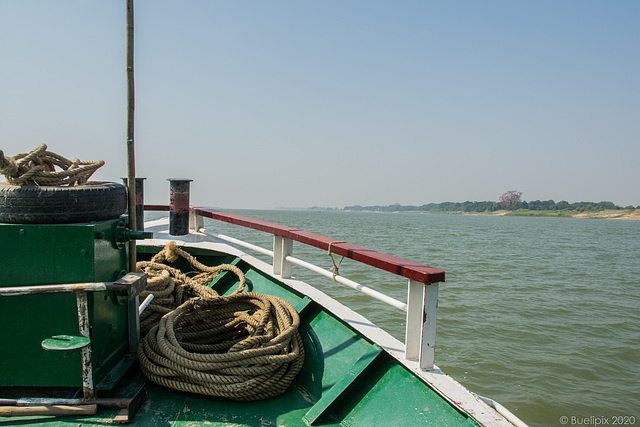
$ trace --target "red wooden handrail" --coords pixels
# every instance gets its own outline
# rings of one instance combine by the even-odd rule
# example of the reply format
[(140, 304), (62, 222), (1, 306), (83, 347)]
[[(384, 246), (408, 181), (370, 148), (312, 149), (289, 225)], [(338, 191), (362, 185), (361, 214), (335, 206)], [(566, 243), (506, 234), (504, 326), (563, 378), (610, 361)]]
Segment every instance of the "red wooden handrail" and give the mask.
[[(427, 266), (344, 242), (338, 242), (334, 239), (324, 236), (294, 228), (238, 215), (206, 208), (191, 207), (190, 212), (205, 217), (261, 231), (288, 238), (324, 250), (328, 250), (331, 243), (331, 252), (380, 269), (423, 283), (427, 284), (445, 281), (445, 271)], [(163, 205), (145, 205), (145, 210), (156, 211), (168, 211), (170, 207)]]
[(147, 211), (170, 211), (170, 206), (168, 205), (151, 205), (148, 204), (144, 205), (144, 210)]

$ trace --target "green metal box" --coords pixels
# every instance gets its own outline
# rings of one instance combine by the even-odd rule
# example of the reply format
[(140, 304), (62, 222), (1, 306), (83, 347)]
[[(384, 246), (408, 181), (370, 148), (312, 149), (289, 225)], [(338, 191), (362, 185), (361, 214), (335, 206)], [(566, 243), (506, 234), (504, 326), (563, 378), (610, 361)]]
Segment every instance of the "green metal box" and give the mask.
[[(112, 282), (123, 276), (127, 270), (127, 247), (116, 240), (117, 230), (125, 227), (123, 218), (105, 221), (79, 224), (40, 225), (36, 224), (0, 224), (0, 287), (98, 282)], [(42, 340), (57, 335), (79, 335), (76, 297), (74, 293), (26, 295), (0, 297), (0, 386), (82, 387), (82, 366), (79, 352), (45, 351), (41, 345)], [(111, 388), (133, 359), (128, 353), (127, 305), (113, 292), (88, 292), (88, 304), (93, 365), (93, 379), (98, 389)]]

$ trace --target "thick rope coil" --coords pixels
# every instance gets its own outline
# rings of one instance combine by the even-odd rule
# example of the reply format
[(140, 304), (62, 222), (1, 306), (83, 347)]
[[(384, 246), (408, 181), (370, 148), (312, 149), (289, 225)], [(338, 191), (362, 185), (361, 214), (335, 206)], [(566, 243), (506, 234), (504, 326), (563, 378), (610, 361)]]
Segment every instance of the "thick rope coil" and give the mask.
[[(244, 401), (258, 400), (283, 394), (304, 364), (304, 349), (298, 329), (300, 322), (299, 315), (289, 303), (281, 298), (249, 292), (241, 293), (245, 286), (244, 274), (236, 267), (228, 265), (207, 267), (171, 242), (149, 262), (138, 262), (138, 270), (149, 273), (148, 292), (154, 293), (154, 300), (144, 313), (159, 299), (167, 303), (154, 309), (153, 320), (150, 316), (145, 319), (145, 325), (159, 318), (151, 327), (138, 349), (138, 357), (142, 371), (150, 380), (167, 387), (183, 391)], [(229, 296), (221, 296), (201, 283), (210, 281), (221, 271), (232, 271), (240, 277), (240, 284), (237, 290)], [(183, 257), (202, 273), (190, 278), (178, 270), (160, 263), (176, 261), (177, 257)]]
[[(11, 185), (70, 186), (86, 183), (92, 174), (106, 162), (102, 161), (81, 161), (76, 158), (72, 161), (55, 153), (46, 151), (47, 147), (44, 143), (28, 153), (18, 154), (12, 157), (5, 157), (4, 153), (0, 150), (0, 171)], [(63, 170), (55, 171), (56, 166)]]

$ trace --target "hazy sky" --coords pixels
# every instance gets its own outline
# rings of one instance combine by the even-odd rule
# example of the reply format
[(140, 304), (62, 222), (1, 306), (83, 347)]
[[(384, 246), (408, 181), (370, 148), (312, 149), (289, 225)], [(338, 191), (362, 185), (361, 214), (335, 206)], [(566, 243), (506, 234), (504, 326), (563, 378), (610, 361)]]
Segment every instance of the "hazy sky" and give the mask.
[[(520, 190), (525, 200), (611, 201), (621, 205), (640, 205), (640, 1), (539, 0), (505, 1), (347, 1), (180, 1), (136, 0), (136, 140), (138, 176), (146, 177), (146, 198), (148, 203), (168, 203), (168, 177), (192, 178), (192, 204), (234, 208), (260, 208), (326, 206), (496, 200), (506, 190)], [(93, 176), (98, 179), (119, 181), (126, 173), (125, 0), (30, 1), (0, 0), (0, 149), (8, 155), (28, 151), (43, 142), (62, 155), (88, 160), (103, 159), (108, 163)]]

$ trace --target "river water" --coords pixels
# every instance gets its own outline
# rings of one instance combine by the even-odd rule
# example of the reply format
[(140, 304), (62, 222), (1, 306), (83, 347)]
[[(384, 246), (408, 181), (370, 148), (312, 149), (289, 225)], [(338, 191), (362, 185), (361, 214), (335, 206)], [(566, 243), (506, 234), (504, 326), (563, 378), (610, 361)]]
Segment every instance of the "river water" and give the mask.
[[(440, 285), (436, 348), (436, 364), (474, 392), (498, 401), (531, 426), (564, 425), (615, 424), (624, 421), (640, 424), (640, 221), (628, 221), (423, 214), (235, 210), (230, 212), (298, 228), (446, 270), (446, 282)], [(403, 341), (405, 324), (404, 313), (294, 265), (294, 276), (310, 281)], [(339, 269), (342, 275), (406, 302), (406, 280), (345, 259)], [(206, 222), (205, 227), (221, 233), (235, 236), (268, 248), (272, 245), (271, 235), (217, 222)], [(294, 256), (328, 269), (333, 265), (325, 252), (294, 242)]]

